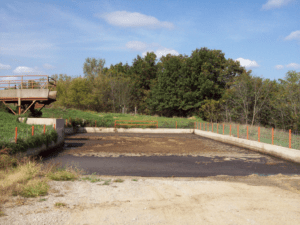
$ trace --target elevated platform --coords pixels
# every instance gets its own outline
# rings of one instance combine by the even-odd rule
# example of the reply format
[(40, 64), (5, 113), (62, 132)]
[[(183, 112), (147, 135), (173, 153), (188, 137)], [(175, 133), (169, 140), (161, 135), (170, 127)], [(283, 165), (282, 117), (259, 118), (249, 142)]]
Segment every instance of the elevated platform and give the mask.
[[(35, 105), (39, 105), (40, 111), (46, 105), (50, 104), (56, 100), (57, 91), (55, 89), (56, 85), (56, 81), (46, 75), (24, 75), (20, 76), (0, 76), (0, 99), (15, 115), (16, 113), (6, 104), (11, 103), (18, 105), (18, 113), (19, 115), (35, 108)], [(42, 103), (43, 107), (40, 107)]]

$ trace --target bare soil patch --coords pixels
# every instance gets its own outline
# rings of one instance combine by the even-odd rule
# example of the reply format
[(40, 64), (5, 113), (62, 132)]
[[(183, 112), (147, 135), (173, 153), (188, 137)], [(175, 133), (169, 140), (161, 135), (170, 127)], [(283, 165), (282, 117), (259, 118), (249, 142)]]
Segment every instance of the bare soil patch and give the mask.
[[(77, 156), (113, 157), (126, 156), (168, 156), (172, 155), (183, 156), (192, 156), (221, 157), (228, 161), (238, 159), (250, 160), (258, 162), (263, 155), (246, 149), (218, 142), (192, 134), (120, 134), (78, 134), (73, 136), (69, 136), (66, 140), (66, 150), (62, 153)], [(271, 157), (267, 157), (267, 163), (274, 164), (284, 161)], [(214, 159), (217, 161), (221, 159)]]

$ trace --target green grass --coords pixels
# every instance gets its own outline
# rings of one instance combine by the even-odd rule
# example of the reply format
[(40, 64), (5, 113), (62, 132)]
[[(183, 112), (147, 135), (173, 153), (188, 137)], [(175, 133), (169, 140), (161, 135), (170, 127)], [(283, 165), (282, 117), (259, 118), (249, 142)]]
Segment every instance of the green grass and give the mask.
[[(10, 149), (12, 154), (32, 148), (41, 146), (43, 144), (47, 144), (57, 140), (57, 133), (51, 125), (45, 127), (45, 131), (46, 135), (44, 135), (44, 125), (34, 125), (34, 136), (32, 136), (32, 125), (26, 124), (26, 117), (24, 123), (18, 120), (19, 116), (6, 112), (8, 111), (0, 107), (0, 149), (5, 147)], [(17, 127), (17, 144), (15, 141), (16, 131)]]
[(132, 179), (132, 181), (138, 181), (138, 179)]
[[(78, 125), (88, 127), (114, 127), (115, 120), (122, 120), (145, 121), (158, 121), (158, 128), (176, 128), (176, 121), (177, 123), (177, 128), (194, 128), (194, 122), (202, 122), (202, 119), (198, 117), (195, 117), (191, 119), (185, 118), (172, 118), (155, 116), (143, 115), (136, 115), (136, 116), (128, 114), (112, 113), (98, 113), (90, 111), (84, 111), (72, 109), (54, 108), (45, 108), (42, 110), (43, 114), (42, 117), (52, 118), (62, 118), (68, 120), (68, 126), (74, 126)], [(117, 126), (124, 128), (142, 127), (144, 128), (155, 127), (157, 126)], [(119, 122), (117, 123), (129, 123), (127, 122)]]
[[(274, 139), (273, 141), (274, 145), (285, 147), (289, 147), (289, 133), (290, 132), (278, 129), (274, 129)], [(272, 128), (260, 127), (260, 142), (270, 144), (272, 144)], [(258, 126), (252, 126), (248, 125), (248, 139), (254, 141), (258, 141)], [(291, 144), (292, 149), (300, 149), (300, 134), (292, 133)], [(247, 125), (239, 125), (239, 138), (247, 139)], [(196, 129), (198, 124), (198, 129), (205, 130), (212, 131), (212, 123), (202, 122), (200, 128), (200, 123), (196, 124)], [(223, 123), (218, 125), (217, 127), (217, 123), (213, 123), (213, 132), (216, 133), (223, 134)], [(237, 130), (238, 132), (237, 124), (231, 123), (231, 136), (236, 137), (238, 136)], [(224, 135), (230, 135), (230, 123), (224, 123)]]

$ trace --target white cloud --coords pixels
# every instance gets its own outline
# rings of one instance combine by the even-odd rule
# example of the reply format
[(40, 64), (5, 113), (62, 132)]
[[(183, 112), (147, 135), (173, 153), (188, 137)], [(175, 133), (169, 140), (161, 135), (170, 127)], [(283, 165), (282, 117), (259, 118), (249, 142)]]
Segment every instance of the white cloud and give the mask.
[(298, 31), (291, 32), (291, 34), (289, 34), (286, 38), (285, 36), (285, 40), (300, 40), (300, 30), (296, 30)]
[(11, 69), (11, 66), (9, 65), (5, 65), (0, 63), (0, 70), (7, 70)]
[(49, 70), (56, 68), (55, 67), (47, 63), (46, 63), (42, 66), (46, 69), (50, 69)]
[(295, 63), (291, 63), (285, 66), (288, 68), (300, 69), (300, 64)]
[(105, 14), (101, 16), (97, 16), (97, 17), (101, 17), (107, 22), (112, 25), (124, 27), (139, 27), (160, 28), (166, 28), (170, 29), (175, 28), (173, 24), (169, 22), (160, 21), (154, 17), (150, 16), (149, 16), (135, 12), (131, 13), (132, 12), (120, 11), (116, 11), (114, 12)]
[(132, 50), (138, 51), (142, 51), (146, 49), (148, 46), (148, 44), (143, 42), (137, 41), (130, 41), (126, 43), (126, 47)]
[(284, 68), (284, 66), (282, 65), (277, 65), (274, 67), (278, 70), (280, 70)]
[(259, 67), (259, 66), (256, 61), (252, 60), (254, 61), (252, 61), (248, 59), (239, 58), (234, 61), (239, 61), (241, 66), (247, 68), (247, 69), (250, 68), (254, 68)]
[(38, 68), (37, 67), (33, 68), (22, 66), (17, 67), (14, 71), (13, 69), (13, 73), (20, 74), (33, 74), (40, 75), (42, 72), (38, 70)]
[[(157, 58), (158, 59), (159, 59), (163, 56), (166, 56), (167, 54), (176, 55), (176, 56), (180, 54), (175, 50), (166, 48), (161, 48), (163, 49), (159, 49), (154, 52), (156, 54)], [(144, 57), (148, 54), (146, 53), (151, 51), (146, 51), (148, 52), (143, 52), (142, 55)]]
[(267, 10), (277, 8), (281, 8), (281, 7), (286, 5), (292, 2), (294, 0), (268, 0), (268, 2), (262, 6), (262, 9)]

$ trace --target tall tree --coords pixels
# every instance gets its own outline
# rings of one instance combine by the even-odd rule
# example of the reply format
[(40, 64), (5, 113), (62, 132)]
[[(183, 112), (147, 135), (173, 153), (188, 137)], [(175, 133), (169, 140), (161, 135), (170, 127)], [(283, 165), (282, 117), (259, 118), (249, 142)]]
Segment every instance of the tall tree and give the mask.
[(235, 76), (244, 72), (244, 70), (239, 63), (232, 60), (231, 59), (227, 60), (222, 52), (218, 50), (210, 50), (206, 48), (203, 48), (194, 50), (190, 57), (180, 55), (178, 56), (170, 56), (162, 57), (159, 67), (156, 87), (153, 90), (152, 108), (155, 108), (161, 112), (168, 112), (167, 114), (187, 115), (199, 112), (199, 109), (205, 99), (210, 99), (219, 100), (222, 96), (225, 90), (226, 86)]
[(131, 91), (132, 97), (132, 101), (135, 102), (135, 106), (137, 106), (139, 110), (140, 111), (144, 112), (148, 112), (147, 108), (147, 99), (149, 98), (150, 94), (151, 86), (152, 82), (156, 79), (157, 73), (156, 55), (152, 52), (151, 53), (147, 52), (147, 55), (143, 58), (142, 58), (138, 55), (136, 59), (133, 60), (133, 65), (131, 66), (130, 73), (130, 77), (133, 82), (132, 93)]

